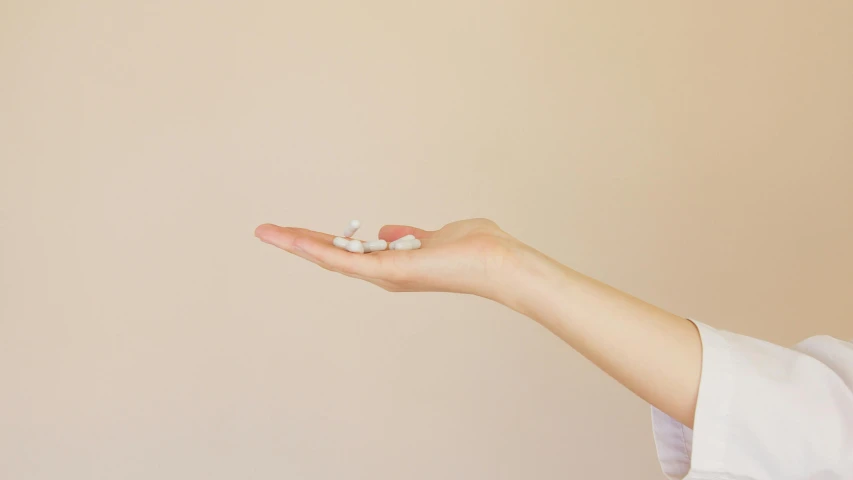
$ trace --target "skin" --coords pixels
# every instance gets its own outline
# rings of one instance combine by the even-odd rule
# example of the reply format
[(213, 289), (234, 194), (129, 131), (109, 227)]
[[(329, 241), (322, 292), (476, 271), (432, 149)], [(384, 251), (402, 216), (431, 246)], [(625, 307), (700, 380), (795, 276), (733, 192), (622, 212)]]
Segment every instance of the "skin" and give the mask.
[(329, 270), (371, 283), (391, 292), (451, 292), (475, 295), (500, 303), (532, 319), (548, 329), (632, 392), (692, 429), (701, 372), (702, 348), (699, 333), (693, 323), (577, 272), (512, 237), (489, 219), (472, 219), (451, 223), (434, 232), (407, 226), (389, 225), (382, 228), (379, 237), (390, 242), (409, 233), (422, 240), (422, 249), (409, 251), (385, 251), (366, 254), (354, 254), (332, 246), (333, 235), (303, 229), (265, 224), (258, 227), (254, 233), (259, 239)]

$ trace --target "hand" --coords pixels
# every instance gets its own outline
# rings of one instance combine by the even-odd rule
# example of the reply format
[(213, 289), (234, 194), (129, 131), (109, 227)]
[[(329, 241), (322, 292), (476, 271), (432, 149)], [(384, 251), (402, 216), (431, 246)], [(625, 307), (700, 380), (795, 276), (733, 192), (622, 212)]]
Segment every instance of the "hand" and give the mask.
[(491, 220), (473, 219), (451, 223), (436, 231), (428, 231), (406, 226), (384, 226), (379, 233), (379, 238), (390, 242), (410, 233), (422, 241), (422, 249), (403, 251), (391, 250), (362, 254), (348, 252), (331, 245), (334, 236), (309, 230), (265, 224), (256, 228), (255, 235), (263, 241), (310, 261), (328, 270), (367, 281), (392, 292), (435, 291), (472, 294), (500, 301), (519, 267), (519, 253), (523, 245), (501, 229)]

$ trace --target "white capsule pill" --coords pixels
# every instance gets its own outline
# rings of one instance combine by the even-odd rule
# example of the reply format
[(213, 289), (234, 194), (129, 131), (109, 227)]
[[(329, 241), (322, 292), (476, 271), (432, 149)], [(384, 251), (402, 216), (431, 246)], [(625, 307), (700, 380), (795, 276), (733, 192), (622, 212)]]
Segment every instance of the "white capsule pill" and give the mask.
[(351, 220), (348, 226), (344, 232), (343, 237), (348, 237), (346, 238), (352, 237), (355, 233), (360, 227), (361, 225), (359, 220)]
[(413, 239), (411, 240), (402, 240), (397, 242), (393, 250), (413, 250), (421, 248), (421, 241), (417, 239)]
[(387, 241), (383, 240), (374, 240), (372, 241), (363, 242), (364, 249), (365, 253), (380, 251), (386, 250), (388, 245)]
[(333, 245), (339, 248), (346, 249), (347, 246), (349, 242), (349, 239), (344, 238), (340, 237), (335, 237), (333, 240)]
[(397, 240), (392, 241), (389, 246), (389, 249), (393, 250), (397, 248), (396, 247), (397, 243), (403, 241), (414, 240), (416, 239), (414, 235), (410, 234), (397, 239)]
[(364, 253), (364, 247), (361, 241), (357, 240), (350, 240), (345, 248), (350, 252), (357, 253)]

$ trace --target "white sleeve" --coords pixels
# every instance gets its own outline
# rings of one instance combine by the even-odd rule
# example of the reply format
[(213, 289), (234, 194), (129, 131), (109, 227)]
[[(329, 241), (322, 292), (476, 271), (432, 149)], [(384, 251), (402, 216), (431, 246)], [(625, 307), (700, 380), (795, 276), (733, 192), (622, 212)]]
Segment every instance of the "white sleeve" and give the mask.
[(693, 431), (654, 407), (652, 411), (653, 428), (659, 460), (664, 472), (669, 479), (718, 480), (846, 480), (853, 479), (853, 344), (826, 336), (813, 337), (789, 349), (753, 338), (714, 329), (696, 321), (703, 345), (701, 377)]

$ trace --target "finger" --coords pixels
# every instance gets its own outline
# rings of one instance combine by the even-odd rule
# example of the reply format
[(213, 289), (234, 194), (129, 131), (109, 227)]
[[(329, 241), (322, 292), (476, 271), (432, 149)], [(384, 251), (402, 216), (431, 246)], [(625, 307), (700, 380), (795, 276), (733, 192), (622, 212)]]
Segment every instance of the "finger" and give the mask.
[(258, 227), (255, 231), (255, 235), (261, 240), (279, 247), (288, 251), (292, 250), (293, 241), (298, 237), (309, 237), (321, 242), (326, 242), (331, 244), (335, 236), (319, 232), (306, 229), (291, 227), (282, 227), (270, 224), (265, 224)]
[(410, 234), (419, 239), (428, 238), (433, 232), (420, 229), (415, 227), (400, 225), (384, 225), (379, 232), (379, 238), (390, 242)]
[(305, 229), (289, 227), (282, 227), (271, 224), (265, 224), (256, 228), (255, 232), (255, 236), (266, 243), (276, 246), (282, 249), (293, 253), (295, 240), (301, 236), (311, 237), (319, 241), (328, 240), (330, 243), (334, 237), (330, 235)]
[(320, 264), (308, 256), (301, 250), (294, 249), (294, 242), (299, 235), (309, 235), (313, 237), (324, 235), (318, 232), (311, 232), (306, 230), (287, 227), (282, 227), (271, 224), (265, 224), (256, 228), (255, 235), (262, 241), (305, 259), (317, 263), (322, 267), (329, 269), (328, 266)]
[(332, 270), (351, 276), (362, 278), (382, 278), (382, 268), (377, 256), (349, 252), (332, 245), (331, 240), (323, 239), (319, 240), (315, 237), (308, 235), (296, 238), (294, 248), (303, 252), (313, 261), (327, 265)]
[(369, 278), (377, 276), (381, 273), (378, 259), (371, 255), (355, 254), (333, 246), (332, 240), (335, 236), (309, 230), (264, 224), (256, 229), (256, 236), (266, 243), (268, 243), (313, 262), (324, 268), (351, 276), (362, 278)]

